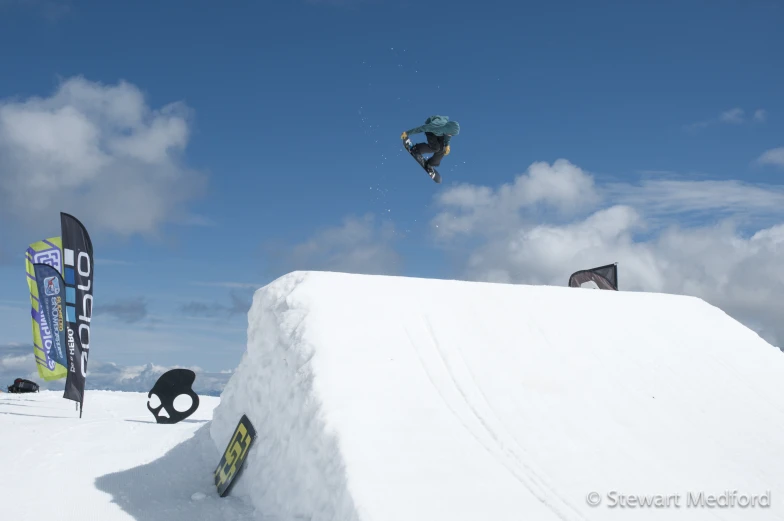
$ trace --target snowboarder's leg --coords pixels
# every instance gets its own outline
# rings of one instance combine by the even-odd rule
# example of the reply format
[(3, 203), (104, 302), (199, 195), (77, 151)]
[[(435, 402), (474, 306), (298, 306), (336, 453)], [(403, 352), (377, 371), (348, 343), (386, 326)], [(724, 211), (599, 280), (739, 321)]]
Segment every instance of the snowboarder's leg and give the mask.
[(427, 141), (426, 143), (421, 143), (417, 144), (412, 147), (412, 151), (413, 151), (422, 155), (430, 153), (436, 153), (443, 148), (443, 137), (440, 138), (432, 133), (426, 132), (425, 134)]
[(427, 139), (427, 143), (420, 143), (412, 147), (412, 151), (416, 152), (422, 155), (429, 153), (433, 153), (433, 156), (425, 161), (425, 165), (434, 167), (439, 166), (445, 151), (444, 140), (444, 136), (437, 136), (434, 134), (427, 132), (425, 134)]
[(441, 161), (445, 154), (444, 136), (436, 136), (431, 134), (431, 136), (428, 136), (428, 142), (429, 148), (433, 150), (433, 156), (426, 161), (429, 166), (435, 167), (439, 166)]

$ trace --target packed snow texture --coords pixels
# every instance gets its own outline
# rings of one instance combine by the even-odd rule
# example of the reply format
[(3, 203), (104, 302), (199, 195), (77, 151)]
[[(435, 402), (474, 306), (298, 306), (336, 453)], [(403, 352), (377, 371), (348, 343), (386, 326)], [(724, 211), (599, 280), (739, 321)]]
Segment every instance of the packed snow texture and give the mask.
[[(639, 519), (784, 520), (784, 354), (720, 310), (694, 297), (557, 287), (528, 286), (315, 272), (294, 272), (257, 291), (249, 317), (248, 348), (222, 396), (209, 429), (215, 446), (223, 450), (243, 413), (249, 417), (259, 434), (232, 494), (250, 501), (264, 519), (326, 521), (477, 521)], [(611, 506), (620, 495), (665, 502), (663, 507)], [(692, 505), (699, 495), (735, 498), (733, 507)], [(743, 507), (747, 498), (762, 500), (762, 506)], [(600, 506), (588, 505), (590, 493), (598, 494)]]
[(158, 424), (147, 408), (147, 393), (92, 391), (86, 393), (82, 419), (72, 401), (63, 399), (61, 390), (27, 394), (0, 394), (0, 465), (4, 483), (0, 489), (0, 520), (113, 521), (247, 521), (255, 519), (252, 507), (238, 498), (219, 498), (213, 482), (213, 474), (221, 455), (210, 439), (208, 423), (220, 398), (201, 396), (198, 408), (193, 415), (177, 424)]

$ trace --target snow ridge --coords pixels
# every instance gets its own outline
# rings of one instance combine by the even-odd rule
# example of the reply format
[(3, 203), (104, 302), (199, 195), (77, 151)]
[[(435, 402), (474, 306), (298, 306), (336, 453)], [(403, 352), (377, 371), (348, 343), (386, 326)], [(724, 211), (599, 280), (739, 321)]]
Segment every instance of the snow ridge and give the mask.
[[(742, 521), (783, 519), (784, 462), (784, 354), (727, 314), (697, 298), (676, 295), (317, 272), (293, 272), (256, 291), (249, 317), (247, 350), (215, 410), (210, 433), (221, 452), (243, 413), (247, 415), (259, 433), (235, 492), (254, 506), (260, 519), (279, 521), (475, 521), (479, 519), (557, 521), (641, 518)], [(717, 497), (728, 491), (773, 498), (770, 507), (732, 508), (685, 507), (687, 498), (702, 494)], [(680, 506), (634, 509), (612, 507), (619, 496), (677, 498)], [(588, 498), (599, 498), (601, 505), (589, 504)]]
[(254, 295), (253, 309), (258, 311), (249, 313), (248, 346), (237, 371), (225, 388), (211, 426), (212, 438), (218, 447), (225, 448), (241, 415), (246, 414), (258, 433), (243, 474), (232, 491), (232, 495), (248, 495), (259, 512), (279, 520), (296, 519), (357, 521), (358, 516), (351, 499), (336, 437), (329, 433), (321, 416), (320, 403), (313, 390), (314, 376), (310, 363), (315, 353), (314, 347), (305, 337), (305, 317), (308, 309), (293, 304), (292, 292), (305, 277), (306, 273), (294, 273)]

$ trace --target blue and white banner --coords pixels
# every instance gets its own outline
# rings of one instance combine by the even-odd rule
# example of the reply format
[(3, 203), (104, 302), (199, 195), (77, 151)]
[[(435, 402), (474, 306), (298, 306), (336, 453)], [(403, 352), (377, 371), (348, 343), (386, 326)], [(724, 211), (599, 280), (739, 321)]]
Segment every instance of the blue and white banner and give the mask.
[(66, 332), (65, 327), (64, 304), (66, 289), (61, 275), (52, 265), (36, 263), (34, 269), (36, 282), (38, 289), (40, 326), (42, 347), (48, 358), (63, 366), (67, 367), (66, 354)]

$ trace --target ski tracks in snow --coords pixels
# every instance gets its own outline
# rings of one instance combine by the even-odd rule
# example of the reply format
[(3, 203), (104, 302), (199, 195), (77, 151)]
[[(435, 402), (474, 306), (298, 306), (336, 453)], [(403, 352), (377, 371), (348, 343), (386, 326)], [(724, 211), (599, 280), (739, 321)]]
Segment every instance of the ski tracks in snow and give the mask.
[(425, 315), (420, 320), (429, 340), (429, 347), (415, 340), (408, 328), (404, 326), (405, 332), (429, 380), (446, 406), (470, 435), (502, 466), (535, 497), (554, 512), (559, 518), (566, 521), (586, 519), (541, 476), (542, 472), (535, 470), (524, 455), (524, 451), (509, 432), (494, 411), (490, 401), (476, 381), (468, 365), (457, 349), (443, 349), (430, 321)]

